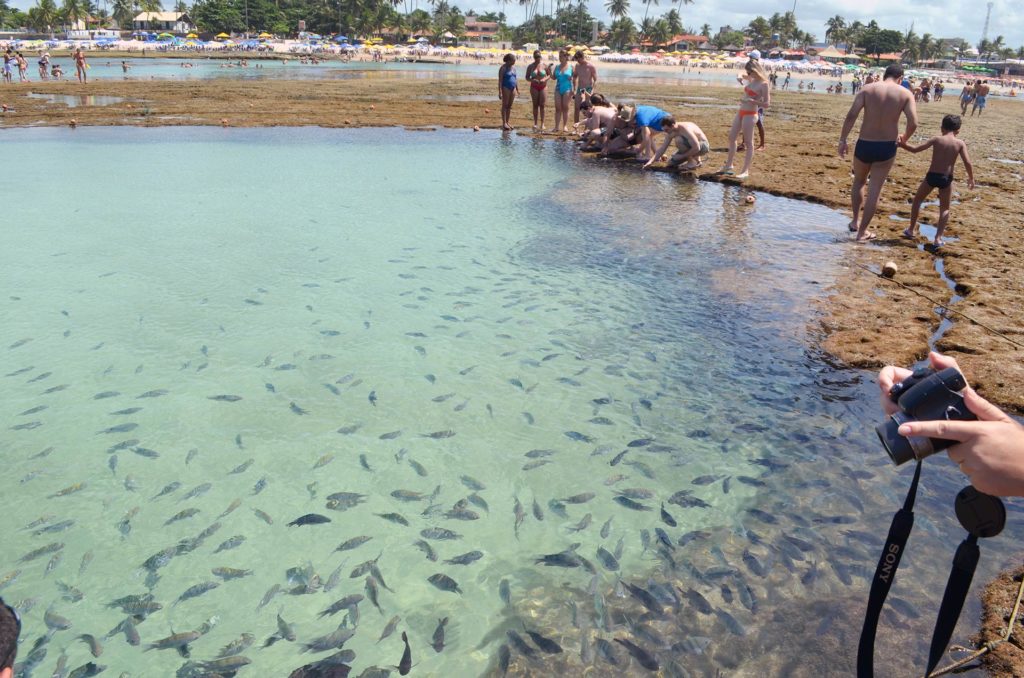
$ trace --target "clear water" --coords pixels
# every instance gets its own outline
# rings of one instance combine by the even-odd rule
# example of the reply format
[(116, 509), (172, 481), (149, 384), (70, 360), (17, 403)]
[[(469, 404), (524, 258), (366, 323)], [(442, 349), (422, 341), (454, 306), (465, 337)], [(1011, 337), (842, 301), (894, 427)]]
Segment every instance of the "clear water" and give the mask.
[[(207, 661), (244, 632), (255, 637), (242, 675), (280, 675), (329, 653), (300, 653), (300, 643), (334, 631), (347, 613), (317, 618), (333, 601), (364, 591), (366, 575), (348, 574), (379, 554), (381, 612), (362, 600), (351, 641), (355, 671), (399, 664), (406, 630), (419, 675), (470, 676), (494, 672), (508, 630), (540, 632), (565, 648), (563, 653), (526, 661), (513, 649), (514, 671), (582, 674), (581, 638), (632, 638), (669, 664), (699, 675), (820, 675), (849, 673), (878, 539), (903, 493), (908, 469), (895, 473), (874, 439), (875, 393), (867, 373), (835, 369), (811, 348), (817, 333), (815, 305), (847, 251), (844, 216), (825, 208), (763, 195), (749, 206), (741, 189), (680, 179), (580, 157), (568, 144), (459, 132), (103, 128), (8, 130), (4, 156), (19, 168), (26, 188), (5, 200), (5, 246), (0, 252), (0, 454), (1, 532), (0, 593), (24, 612), (23, 662), (45, 630), (47, 608), (69, 620), (71, 629), (56, 630), (30, 675), (50, 675), (63, 651), (71, 668), (93, 659), (78, 634), (90, 633), (106, 644), (99, 662), (112, 675), (171, 675), (187, 663), (172, 649), (142, 651), (173, 632), (205, 631), (190, 644), (191, 661)], [(920, 664), (951, 553), (961, 537), (950, 506), (959, 482), (946, 460), (935, 459), (926, 471), (915, 534), (894, 592), (904, 603), (884, 617), (878, 656), (901, 670)], [(686, 603), (656, 620), (620, 590), (618, 578), (636, 585), (693, 588), (742, 625), (745, 635)], [(109, 601), (149, 591), (163, 607), (138, 624), (142, 647), (104, 636), (126, 618)], [(174, 602), (218, 566), (253, 570), (196, 598)], [(1019, 527), (984, 547), (978, 585), (1005, 560)], [(535, 564), (575, 544), (597, 573)], [(218, 524), (211, 536), (148, 573), (143, 561)], [(57, 193), (30, 190), (46, 184), (54, 157), (82, 170)], [(441, 527), (459, 533), (457, 540), (432, 542), (436, 563), (414, 545), (422, 530)], [(591, 659), (601, 676), (644, 672), (617, 645), (619, 666)], [(684, 489), (707, 505), (686, 508), (665, 502), (676, 528), (659, 520), (659, 506)], [(474, 521), (445, 517), (479, 483)], [(277, 630), (276, 614), (295, 625), (298, 641), (261, 646)], [(344, 512), (326, 508), (328, 494), (364, 493), (364, 502)], [(667, 554), (657, 548), (656, 526), (674, 541), (695, 529), (706, 532)], [(596, 555), (599, 546), (612, 553), (621, 539), (620, 570), (610, 572)], [(437, 572), (453, 577), (463, 593), (444, 592), (427, 582)], [(441, 617), (448, 617), (446, 647), (439, 654), (429, 644)], [(399, 490), (432, 495), (438, 508), (392, 496)], [(287, 527), (309, 512), (325, 515), (331, 523)], [(362, 534), (373, 538), (352, 551), (334, 552), (338, 544)], [(442, 562), (472, 550), (484, 555), (469, 566)], [(616, 503), (616, 491), (633, 495), (649, 512)], [(810, 544), (808, 552), (785, 548), (785, 534)], [(376, 642), (394, 615), (402, 617), (394, 635)], [(28, 560), (25, 555), (55, 542), (64, 548)], [(978, 607), (971, 603), (961, 632), (970, 634)], [(557, 500), (593, 492), (589, 501), (559, 505)], [(513, 506), (518, 498), (526, 515), (517, 531)], [(742, 602), (741, 585), (757, 600), (754, 611)], [(261, 609), (260, 600), (275, 585), (283, 590)], [(236, 535), (246, 537), (237, 547), (213, 552)], [(498, 595), (503, 579), (511, 586), (508, 607)], [(211, 489), (189, 500), (186, 493), (206, 482)], [(288, 579), (289, 568), (309, 568), (306, 577)], [(200, 513), (165, 525), (184, 508)], [(401, 513), (408, 527), (379, 517)]]
[(119, 97), (88, 95), (70, 95), (48, 94), (30, 93), (26, 96), (30, 98), (37, 98), (45, 100), (51, 103), (62, 104), (69, 108), (73, 108), (83, 106), (104, 106), (120, 103), (125, 100)]

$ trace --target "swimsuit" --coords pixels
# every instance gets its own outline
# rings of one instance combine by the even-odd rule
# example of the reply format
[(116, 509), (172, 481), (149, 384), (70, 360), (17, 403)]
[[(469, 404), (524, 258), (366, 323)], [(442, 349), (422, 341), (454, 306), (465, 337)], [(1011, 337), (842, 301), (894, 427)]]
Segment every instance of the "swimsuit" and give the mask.
[[(684, 148), (680, 149), (682, 153), (688, 152), (693, 148), (688, 138), (684, 136), (678, 136), (679, 142), (677, 146), (681, 144)], [(701, 140), (699, 143), (699, 156), (706, 155), (710, 152), (710, 150), (708, 142)]]
[(535, 66), (531, 72), (527, 76), (530, 81), (531, 86), (531, 90), (538, 91), (543, 91), (546, 87), (548, 81), (538, 82), (535, 78), (539, 72), (543, 77), (543, 66)]
[(517, 88), (517, 76), (513, 67), (507, 67), (501, 79), (501, 85), (503, 89), (514, 90)]
[(572, 90), (572, 84), (573, 68), (569, 64), (567, 70), (561, 70), (561, 64), (555, 68), (554, 73), (556, 79), (557, 89), (557, 93), (560, 95), (569, 94)]
[(980, 108), (984, 108), (986, 104), (986, 95), (977, 95), (975, 99), (975, 105)]
[(637, 127), (647, 127), (655, 131), (662, 131), (662, 120), (670, 114), (654, 106), (640, 105), (635, 108), (634, 122)]
[(897, 152), (897, 145), (896, 141), (874, 141), (858, 140), (856, 144), (854, 154), (855, 158), (866, 164), (871, 164), (877, 162), (884, 162), (893, 159)]
[(581, 86), (577, 89), (576, 93), (579, 94), (584, 94), (582, 93), (590, 94), (594, 91), (592, 86), (585, 87)]
[(945, 174), (937, 172), (928, 172), (925, 177), (926, 183), (933, 188), (944, 189), (950, 186), (954, 179), (953, 173)]

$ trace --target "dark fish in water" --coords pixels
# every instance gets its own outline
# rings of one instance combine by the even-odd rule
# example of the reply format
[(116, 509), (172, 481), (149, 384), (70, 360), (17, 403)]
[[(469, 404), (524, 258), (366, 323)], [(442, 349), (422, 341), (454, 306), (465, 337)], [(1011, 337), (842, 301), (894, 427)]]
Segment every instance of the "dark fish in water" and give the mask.
[(539, 648), (546, 653), (551, 654), (555, 654), (562, 653), (562, 648), (554, 641), (544, 636), (539, 633), (528, 630), (524, 625), (524, 630)]
[(105, 434), (129, 432), (135, 430), (139, 425), (133, 422), (129, 422), (121, 424), (100, 431), (97, 433)]
[(441, 653), (445, 646), (445, 628), (450, 618), (446, 617), (441, 619), (440, 619), (432, 637), (431, 647), (438, 653)]
[(676, 527), (677, 523), (673, 516), (665, 509), (664, 503), (662, 503), (660, 512), (662, 521), (668, 525), (672, 527)]
[(475, 550), (460, 555), (444, 561), (446, 564), (457, 565), (468, 565), (482, 558), (484, 554), (481, 551)]
[(619, 568), (619, 563), (615, 556), (603, 547), (599, 547), (597, 551), (597, 556), (604, 567), (610, 571), (617, 571)]
[(322, 652), (330, 650), (340, 649), (355, 634), (355, 630), (347, 628), (340, 628), (329, 634), (314, 639), (309, 642), (304, 644), (304, 651)]
[(121, 393), (116, 391), (103, 391), (105, 392), (98, 393), (93, 396), (93, 399), (96, 400), (104, 399), (114, 397), (121, 395)]
[(370, 392), (368, 396), (368, 400), (372, 406), (376, 406), (377, 400), (377, 396), (375, 390)]
[(287, 526), (298, 526), (320, 524), (331, 522), (331, 519), (322, 515), (313, 513), (311, 514), (306, 514), (288, 523)]
[(561, 499), (560, 501), (567, 504), (580, 504), (588, 502), (593, 499), (596, 495), (594, 492), (586, 492)]
[(460, 479), (463, 484), (469, 489), (476, 492), (487, 490), (486, 489), (485, 485), (477, 480), (467, 475), (463, 475)]
[(777, 518), (775, 516), (760, 509), (755, 508), (746, 509), (748, 514), (760, 521), (769, 524), (774, 524), (778, 522)]
[(628, 652), (633, 656), (642, 667), (650, 671), (658, 671), (660, 666), (656, 658), (643, 648), (626, 639), (615, 638), (614, 641), (625, 647)]
[(218, 654), (218, 659), (233, 657), (239, 654), (252, 645), (255, 638), (251, 633), (242, 633), (240, 637), (225, 645)]
[(514, 516), (515, 520), (514, 525), (514, 532), (517, 539), (519, 535), (519, 530), (525, 519), (525, 512), (520, 502), (517, 497), (514, 497)]
[(188, 588), (186, 591), (181, 594), (175, 602), (175, 604), (190, 599), (198, 597), (209, 591), (219, 587), (221, 583), (214, 581), (206, 581)]
[(161, 389), (148, 391), (138, 396), (139, 399), (144, 398), (151, 398), (160, 397), (168, 394), (170, 392), (162, 388)]
[(409, 520), (400, 514), (396, 513), (386, 513), (384, 514), (375, 514), (377, 516), (394, 523), (405, 526), (410, 526)]
[(651, 507), (641, 504), (622, 495), (617, 495), (612, 499), (618, 503), (627, 508), (638, 511), (652, 511)]
[(173, 516), (164, 523), (165, 526), (175, 522), (189, 518), (194, 516), (200, 512), (199, 509), (193, 508), (189, 508), (181, 511)]
[(308, 410), (304, 409), (299, 406), (294, 402), (290, 402), (289, 409), (294, 413), (298, 415), (306, 415), (309, 413)]
[(242, 578), (252, 574), (252, 570), (232, 568), (228, 567), (216, 567), (211, 570), (212, 574), (221, 578), (226, 581), (228, 580)]
[(589, 527), (592, 522), (592, 513), (587, 513), (577, 524), (568, 528), (569, 531), (575, 532), (579, 532)]
[(135, 447), (132, 451), (137, 454), (144, 457), (149, 458), (157, 458), (160, 456), (158, 452), (147, 448), (141, 447)]
[(413, 544), (423, 552), (428, 560), (435, 562), (437, 561), (437, 557), (436, 553), (430, 545), (429, 543), (423, 540), (418, 540)]
[(344, 435), (350, 435), (356, 432), (361, 428), (362, 424), (356, 424), (352, 425), (346, 426), (337, 429), (337, 433)]
[(680, 587), (676, 587), (683, 596), (696, 610), (702, 614), (708, 615), (712, 613), (712, 607), (710, 603), (702, 594), (691, 588), (685, 591)]
[(425, 477), (429, 474), (423, 465), (413, 459), (409, 459), (408, 462), (415, 472), (421, 477)]
[(742, 626), (731, 614), (724, 610), (716, 608), (714, 611), (716, 615), (729, 631), (738, 636), (746, 636), (746, 631)]
[(530, 657), (536, 656), (537, 652), (531, 647), (513, 630), (509, 629), (506, 634), (512, 645), (517, 651), (525, 656)]
[(505, 604), (507, 606), (511, 604), (511, 593), (509, 581), (506, 579), (502, 579), (499, 584), (499, 597)]
[(342, 610), (347, 610), (355, 606), (365, 598), (360, 594), (352, 594), (336, 601), (318, 614), (318, 618), (322, 618), (325, 616), (332, 616)]
[(693, 479), (691, 482), (693, 485), (702, 486), (707, 485), (713, 483), (722, 478), (722, 476), (714, 475), (704, 475)]
[(400, 675), (405, 676), (411, 671), (412, 663), (411, 650), (407, 635), (407, 633), (403, 631), (401, 636), (404, 644), (404, 651), (398, 666)]
[(379, 437), (380, 440), (391, 440), (396, 439), (402, 435), (402, 430), (397, 430), (381, 434)]
[(359, 535), (361, 536), (354, 537), (343, 542), (334, 550), (336, 551), (345, 551), (357, 548), (372, 539), (372, 537), (364, 535)]
[(703, 500), (697, 497), (693, 497), (689, 490), (682, 490), (674, 494), (668, 499), (668, 503), (677, 505), (683, 508), (691, 508), (695, 507), (702, 508), (710, 508), (710, 504)]
[(740, 482), (750, 486), (757, 487), (762, 487), (767, 484), (763, 481), (751, 477), (745, 476), (736, 476), (735, 479)]
[(181, 482), (175, 481), (164, 486), (164, 488), (157, 494), (152, 498), (155, 499), (162, 497), (175, 491), (181, 487)]
[(440, 590), (449, 592), (453, 592), (461, 595), (462, 593), (457, 582), (443, 573), (436, 573), (427, 578), (429, 583), (430, 583)]
[(624, 587), (642, 604), (649, 610), (656, 615), (660, 616), (663, 612), (663, 605), (647, 590), (639, 586), (633, 585), (627, 582), (620, 580)]
[(619, 464), (625, 456), (630, 450), (626, 449), (619, 453), (609, 462), (611, 466), (615, 466)]
[(539, 459), (525, 464), (522, 468), (523, 471), (529, 471), (551, 463), (551, 460), (547, 459)]
[(535, 497), (532, 506), (532, 511), (534, 516), (536, 520), (540, 521), (544, 521), (544, 515), (542, 510)]
[(99, 657), (103, 652), (103, 646), (96, 637), (90, 634), (82, 634), (77, 637), (77, 640), (81, 640), (87, 644), (93, 657)]
[(642, 439), (636, 439), (628, 443), (627, 447), (631, 448), (635, 448), (644, 447), (649, 445), (655, 441), (651, 438), (644, 438)]
[(440, 439), (449, 438), (454, 436), (457, 434), (451, 430), (443, 430), (441, 431), (437, 431), (426, 434), (421, 434), (422, 437), (426, 437), (434, 439)]
[(582, 433), (575, 431), (568, 431), (563, 434), (572, 440), (579, 442), (590, 443), (596, 442), (593, 438)]
[(236, 535), (221, 543), (213, 553), (217, 553), (236, 548), (245, 542), (246, 538), (242, 535)]
[(218, 394), (220, 395), (209, 396), (208, 399), (221, 402), (236, 402), (242, 400), (242, 396), (227, 394)]
[(202, 483), (191, 490), (178, 501), (181, 502), (201, 496), (207, 492), (212, 488), (212, 484), (207, 482), (208, 483)]
[(461, 535), (449, 529), (436, 527), (422, 529), (420, 533), (425, 539), (440, 540), (451, 540), (460, 539)]

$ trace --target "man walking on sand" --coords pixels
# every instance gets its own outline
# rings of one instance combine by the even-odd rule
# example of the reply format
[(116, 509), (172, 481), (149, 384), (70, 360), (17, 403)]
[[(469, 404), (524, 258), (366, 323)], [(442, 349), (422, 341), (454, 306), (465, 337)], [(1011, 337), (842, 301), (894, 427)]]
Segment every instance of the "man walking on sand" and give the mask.
[[(864, 115), (854, 153), (851, 198), (853, 216), (848, 229), (856, 234), (856, 241), (861, 242), (873, 239), (877, 236), (867, 229), (875, 213), (882, 188), (894, 162), (899, 142), (909, 140), (917, 126), (917, 114), (913, 93), (901, 86), (903, 67), (894, 63), (886, 69), (882, 81), (866, 85), (858, 92), (844, 121), (838, 146), (838, 157), (845, 159), (848, 148), (847, 138), (863, 109)], [(901, 115), (907, 117), (904, 135), (897, 132)], [(864, 191), (867, 182), (867, 196), (865, 202)], [(861, 215), (862, 202), (865, 207)]]

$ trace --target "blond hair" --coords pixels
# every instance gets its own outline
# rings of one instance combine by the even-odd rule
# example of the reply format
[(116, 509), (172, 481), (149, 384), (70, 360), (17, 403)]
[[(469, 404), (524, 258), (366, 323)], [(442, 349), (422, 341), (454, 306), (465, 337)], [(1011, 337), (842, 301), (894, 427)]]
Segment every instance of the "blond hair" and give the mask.
[(745, 66), (747, 74), (753, 76), (761, 82), (767, 82), (769, 78), (763, 67), (758, 60), (750, 59)]

